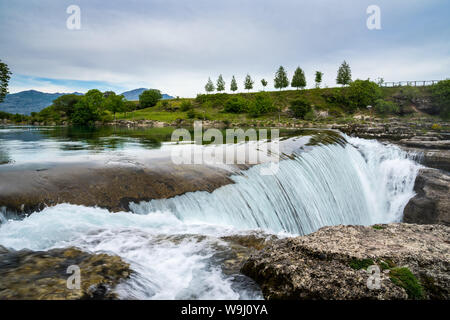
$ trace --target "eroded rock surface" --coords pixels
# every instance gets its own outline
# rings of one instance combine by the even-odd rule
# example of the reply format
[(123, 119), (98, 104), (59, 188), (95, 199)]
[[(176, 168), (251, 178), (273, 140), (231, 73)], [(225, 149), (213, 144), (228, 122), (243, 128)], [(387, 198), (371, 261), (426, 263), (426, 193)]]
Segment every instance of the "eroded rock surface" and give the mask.
[(430, 169), (421, 169), (417, 175), (414, 187), (416, 194), (408, 203), (405, 208), (404, 211), (403, 221), (408, 223), (429, 224), (442, 224), (450, 226), (450, 175), (443, 171), (434, 169)]
[[(90, 254), (74, 248), (54, 249), (47, 251), (32, 251), (28, 250), (12, 251), (0, 246), (0, 299), (44, 299), (48, 300), (61, 299), (113, 299), (117, 298), (114, 288), (120, 281), (129, 277), (131, 273), (130, 266), (119, 257), (102, 254)], [(67, 272), (67, 268), (72, 265), (79, 266), (81, 274), (80, 289), (67, 289), (67, 280), (71, 274)]]
[[(273, 241), (270, 245), (250, 257), (243, 266), (242, 272), (256, 281), (261, 286), (265, 299), (406, 299), (410, 298), (443, 299), (450, 299), (450, 227), (439, 225), (392, 224), (373, 226), (343, 226), (325, 227), (310, 235)], [(370, 290), (367, 285), (369, 274), (365, 269), (370, 265), (377, 265), (380, 269), (380, 289)], [(396, 279), (395, 275), (406, 270), (412, 272), (412, 276), (417, 280), (418, 286), (405, 287), (394, 283)]]

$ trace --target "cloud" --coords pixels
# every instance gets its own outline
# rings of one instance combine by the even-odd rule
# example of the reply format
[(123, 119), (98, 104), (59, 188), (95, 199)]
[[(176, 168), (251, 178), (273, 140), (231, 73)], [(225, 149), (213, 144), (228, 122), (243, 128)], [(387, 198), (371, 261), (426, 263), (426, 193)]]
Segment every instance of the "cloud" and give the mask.
[[(444, 78), (450, 73), (449, 61), (450, 45), (448, 41), (450, 30), (446, 13), (450, 7), (445, 1), (385, 0), (376, 1), (381, 8), (382, 30), (371, 31), (366, 28), (366, 9), (373, 1), (293, 1), (225, 1), (221, 2), (201, 0), (193, 1), (154, 0), (150, 1), (87, 1), (24, 1), (20, 0), (13, 3), (0, 3), (0, 29), (9, 31), (0, 33), (2, 48), (1, 58), (10, 65), (15, 78), (17, 74), (31, 77), (36, 80), (28, 83), (37, 86), (40, 80), (48, 90), (63, 89), (65, 85), (79, 85), (92, 84), (121, 91), (138, 87), (158, 88), (173, 95), (192, 96), (202, 91), (208, 77), (215, 79), (223, 73), (228, 85), (232, 75), (236, 75), (240, 85), (248, 72), (258, 81), (264, 76), (272, 86), (273, 74), (279, 65), (284, 65), (291, 73), (299, 65), (305, 70), (310, 84), (315, 70), (325, 71), (324, 81), (330, 86), (334, 85), (336, 69), (344, 59), (350, 62), (354, 76), (365, 78), (383, 77), (387, 81)], [(81, 7), (81, 30), (68, 30), (65, 25), (67, 17), (66, 8), (73, 3)], [(27, 85), (12, 82), (14, 90)], [(53, 79), (70, 79), (80, 81), (71, 83)]]

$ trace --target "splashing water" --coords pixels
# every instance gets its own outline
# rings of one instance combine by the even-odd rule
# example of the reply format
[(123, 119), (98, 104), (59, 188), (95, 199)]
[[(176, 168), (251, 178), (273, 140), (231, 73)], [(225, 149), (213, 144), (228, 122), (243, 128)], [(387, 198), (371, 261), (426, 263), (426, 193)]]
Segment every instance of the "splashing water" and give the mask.
[(6, 247), (17, 249), (47, 250), (51, 248), (75, 246), (89, 252), (104, 252), (118, 255), (131, 264), (131, 268), (135, 271), (130, 279), (118, 286), (117, 291), (121, 298), (156, 299), (262, 299), (261, 292), (252, 281), (238, 274), (225, 274), (220, 267), (231, 251), (230, 245), (220, 238), (227, 235), (246, 234), (262, 229), (269, 233), (294, 235), (307, 234), (327, 225), (388, 223), (401, 220), (403, 209), (412, 196), (415, 178), (420, 167), (407, 153), (392, 145), (384, 145), (376, 141), (345, 137), (348, 143), (342, 144), (320, 144), (305, 152), (296, 151), (292, 159), (282, 160), (277, 174), (272, 176), (259, 175), (259, 167), (255, 166), (232, 177), (234, 184), (226, 185), (212, 192), (194, 192), (168, 199), (156, 200), (131, 205), (133, 212), (112, 213), (104, 209), (64, 204), (44, 209), (20, 221), (6, 219), (5, 215), (0, 215), (0, 244)]

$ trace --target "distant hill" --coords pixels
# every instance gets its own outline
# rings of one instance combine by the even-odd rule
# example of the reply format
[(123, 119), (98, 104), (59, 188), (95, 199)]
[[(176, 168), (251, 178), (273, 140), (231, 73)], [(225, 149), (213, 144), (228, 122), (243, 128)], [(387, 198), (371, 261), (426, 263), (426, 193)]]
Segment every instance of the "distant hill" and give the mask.
[[(37, 112), (48, 106), (52, 104), (53, 100), (67, 93), (46, 93), (34, 90), (28, 90), (13, 94), (8, 94), (5, 99), (0, 105), (0, 111), (4, 111), (10, 113), (16, 113), (25, 114), (29, 115), (32, 112)], [(82, 94), (80, 93), (74, 93), (77, 94)]]
[[(135, 100), (139, 100), (139, 95), (144, 91), (149, 89), (145, 88), (141, 88), (128, 91), (127, 91), (120, 94), (124, 95), (125, 99), (132, 101)], [(162, 94), (162, 99), (172, 99), (175, 98), (167, 94)]]
[[(38, 112), (52, 104), (53, 100), (67, 93), (46, 93), (34, 90), (26, 90), (18, 93), (8, 94), (0, 105), (0, 111), (2, 111), (15, 114), (16, 113), (28, 115), (32, 112)], [(146, 88), (141, 88), (122, 93), (127, 100), (138, 100), (140, 95)], [(174, 98), (166, 94), (163, 94), (163, 99), (169, 99)], [(82, 93), (75, 92), (74, 94), (82, 95)]]

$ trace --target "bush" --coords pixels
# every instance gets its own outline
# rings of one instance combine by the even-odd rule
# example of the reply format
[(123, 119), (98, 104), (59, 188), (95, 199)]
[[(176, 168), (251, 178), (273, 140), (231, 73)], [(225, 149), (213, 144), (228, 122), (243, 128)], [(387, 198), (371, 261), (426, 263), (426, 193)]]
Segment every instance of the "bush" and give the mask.
[(441, 117), (448, 119), (450, 118), (450, 79), (440, 81), (435, 85), (432, 86), (432, 99), (435, 104), (439, 107)]
[(189, 119), (193, 119), (197, 117), (197, 115), (195, 111), (196, 110), (190, 109), (187, 112), (187, 116)]
[(239, 96), (235, 96), (230, 98), (225, 102), (224, 110), (225, 112), (234, 113), (242, 113), (247, 112), (248, 106), (248, 101), (245, 99)]
[(375, 103), (375, 111), (379, 114), (383, 115), (390, 114), (399, 114), (400, 110), (399, 106), (394, 103), (394, 102), (381, 99), (377, 99)]
[(356, 80), (350, 84), (347, 91), (348, 103), (347, 107), (349, 112), (353, 112), (359, 108), (365, 108), (369, 105), (374, 105), (376, 100), (381, 97), (381, 91), (379, 87), (376, 83), (369, 80)]
[(432, 130), (436, 130), (438, 131), (442, 129), (442, 126), (440, 124), (434, 123), (431, 127)]
[(265, 93), (260, 93), (255, 96), (255, 100), (251, 103), (249, 108), (248, 111), (251, 116), (255, 117), (275, 111), (276, 109), (274, 106), (273, 102), (269, 95)]
[(296, 118), (304, 119), (306, 114), (312, 111), (311, 105), (310, 104), (306, 99), (302, 98), (294, 99), (291, 103), (290, 109)]
[(143, 91), (139, 97), (139, 104), (140, 108), (146, 108), (155, 106), (157, 103), (162, 97), (162, 96), (159, 90), (153, 89), (149, 89), (151, 90), (147, 90)]
[(190, 100), (183, 100), (180, 107), (180, 111), (184, 112), (189, 110), (192, 109), (192, 104)]

